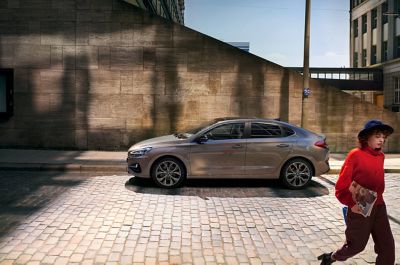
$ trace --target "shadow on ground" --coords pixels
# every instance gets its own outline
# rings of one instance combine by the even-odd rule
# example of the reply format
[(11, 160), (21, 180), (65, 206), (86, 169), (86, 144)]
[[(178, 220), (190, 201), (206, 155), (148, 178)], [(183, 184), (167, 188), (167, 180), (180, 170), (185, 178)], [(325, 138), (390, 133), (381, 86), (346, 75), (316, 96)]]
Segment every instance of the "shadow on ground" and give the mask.
[(231, 198), (264, 197), (300, 198), (305, 198), (323, 196), (329, 194), (329, 190), (330, 189), (313, 180), (307, 188), (300, 190), (291, 190), (283, 187), (278, 180), (245, 180), (213, 179), (214, 180), (205, 179), (187, 180), (183, 187), (172, 189), (165, 189), (157, 187), (150, 179), (145, 179), (134, 177), (126, 182), (125, 187), (129, 190), (137, 193), (165, 195), (196, 196), (206, 200), (210, 197)]
[(27, 172), (5, 171), (0, 171), (0, 238), (5, 236), (21, 224), (28, 216), (37, 212), (70, 188), (80, 184), (84, 179), (78, 176), (74, 177), (70, 176), (66, 177), (56, 172)]

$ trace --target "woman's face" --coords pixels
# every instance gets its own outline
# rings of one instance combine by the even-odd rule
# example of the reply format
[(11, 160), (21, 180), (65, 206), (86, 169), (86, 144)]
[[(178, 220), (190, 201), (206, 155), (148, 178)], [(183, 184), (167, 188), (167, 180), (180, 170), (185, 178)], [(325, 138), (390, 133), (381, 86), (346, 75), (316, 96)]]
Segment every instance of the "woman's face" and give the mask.
[(372, 134), (368, 139), (368, 146), (372, 148), (373, 149), (380, 149), (382, 148), (387, 136), (384, 134), (380, 132), (379, 132)]

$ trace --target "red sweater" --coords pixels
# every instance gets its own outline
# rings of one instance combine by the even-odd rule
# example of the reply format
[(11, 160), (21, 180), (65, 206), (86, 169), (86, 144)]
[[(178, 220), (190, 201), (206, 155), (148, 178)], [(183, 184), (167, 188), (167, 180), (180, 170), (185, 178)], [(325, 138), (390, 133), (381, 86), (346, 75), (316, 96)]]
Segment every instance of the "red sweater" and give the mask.
[(350, 151), (341, 169), (335, 188), (335, 195), (341, 203), (350, 207), (354, 207), (355, 203), (349, 190), (349, 186), (353, 180), (368, 189), (376, 191), (378, 195), (376, 205), (384, 204), (382, 193), (383, 194), (385, 186), (384, 179), (384, 154), (380, 151), (376, 151), (369, 147), (364, 147), (362, 148), (357, 148)]

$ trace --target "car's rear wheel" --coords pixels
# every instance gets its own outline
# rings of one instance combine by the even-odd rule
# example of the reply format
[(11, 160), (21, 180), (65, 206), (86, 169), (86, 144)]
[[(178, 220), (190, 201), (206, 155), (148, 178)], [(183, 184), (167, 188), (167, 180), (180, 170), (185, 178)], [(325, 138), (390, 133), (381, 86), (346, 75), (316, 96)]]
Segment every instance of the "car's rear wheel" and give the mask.
[(299, 158), (288, 161), (285, 165), (282, 170), (280, 178), (283, 184), (287, 187), (291, 189), (299, 189), (303, 188), (309, 184), (313, 175), (313, 169), (310, 163), (304, 159)]
[(163, 158), (157, 161), (152, 168), (151, 172), (151, 176), (156, 185), (163, 188), (174, 188), (178, 187), (182, 184), (186, 177), (186, 171), (184, 166), (180, 160), (170, 157), (166, 157), (168, 158)]

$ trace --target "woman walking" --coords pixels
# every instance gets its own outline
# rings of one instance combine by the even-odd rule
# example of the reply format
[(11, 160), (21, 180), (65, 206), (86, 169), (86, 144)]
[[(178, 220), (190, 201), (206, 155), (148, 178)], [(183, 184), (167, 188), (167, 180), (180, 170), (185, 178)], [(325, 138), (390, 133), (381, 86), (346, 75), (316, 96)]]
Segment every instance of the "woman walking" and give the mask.
[[(384, 156), (382, 149), (385, 141), (388, 136), (394, 132), (392, 127), (377, 120), (369, 120), (358, 134), (360, 147), (350, 151), (341, 169), (335, 188), (335, 194), (338, 200), (343, 204), (348, 206), (346, 221), (347, 226), (345, 231), (346, 241), (342, 247), (334, 252), (329, 253), (325, 253), (318, 257), (322, 264), (330, 264), (336, 261), (344, 261), (363, 251), (371, 234), (373, 238), (375, 246), (374, 248), (377, 255), (376, 264), (381, 265), (393, 265), (395, 261), (395, 244), (394, 239), (389, 222), (385, 204), (382, 196), (385, 187), (384, 176)], [(353, 181), (364, 187), (377, 193), (377, 198), (370, 215), (365, 217), (361, 214), (361, 210), (353, 199), (353, 195), (349, 189)]]

